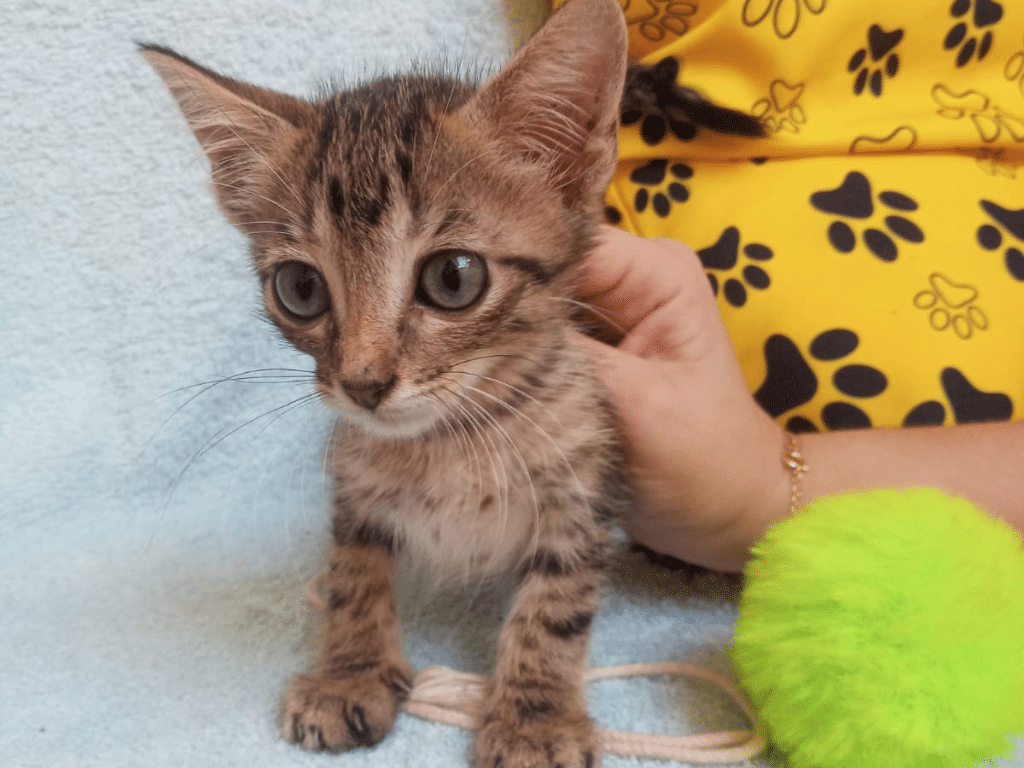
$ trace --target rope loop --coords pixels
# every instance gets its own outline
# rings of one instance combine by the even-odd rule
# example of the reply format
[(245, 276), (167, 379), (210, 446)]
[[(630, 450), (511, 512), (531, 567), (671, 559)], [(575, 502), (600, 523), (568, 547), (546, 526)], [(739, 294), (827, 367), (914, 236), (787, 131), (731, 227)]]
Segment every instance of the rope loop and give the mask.
[[(766, 745), (764, 729), (754, 709), (737, 685), (723, 675), (696, 665), (670, 660), (597, 667), (587, 670), (584, 679), (588, 682), (605, 679), (639, 676), (686, 676), (711, 682), (723, 690), (743, 712), (751, 723), (750, 730), (735, 730), (696, 735), (663, 735), (599, 729), (605, 752), (619, 755), (674, 760), (707, 765), (743, 763), (761, 753)], [(409, 714), (469, 730), (477, 730), (481, 724), (489, 677), (457, 671), (436, 664), (422, 669), (416, 676), (404, 708)], [(306, 585), (307, 599), (322, 610), (326, 604), (319, 586), (324, 574), (319, 574)]]

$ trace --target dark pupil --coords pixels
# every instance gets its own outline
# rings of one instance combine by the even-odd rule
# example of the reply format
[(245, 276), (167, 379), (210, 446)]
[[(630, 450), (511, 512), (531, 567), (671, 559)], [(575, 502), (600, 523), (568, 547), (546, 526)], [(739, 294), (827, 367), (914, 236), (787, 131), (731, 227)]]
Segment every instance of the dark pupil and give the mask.
[(308, 271), (305, 276), (301, 278), (297, 278), (295, 284), (295, 289), (298, 296), (303, 302), (307, 302), (312, 298), (315, 287), (315, 278)]
[(460, 267), (458, 262), (453, 259), (449, 259), (445, 263), (441, 273), (441, 280), (446, 289), (453, 293), (457, 293), (461, 287), (461, 280)]

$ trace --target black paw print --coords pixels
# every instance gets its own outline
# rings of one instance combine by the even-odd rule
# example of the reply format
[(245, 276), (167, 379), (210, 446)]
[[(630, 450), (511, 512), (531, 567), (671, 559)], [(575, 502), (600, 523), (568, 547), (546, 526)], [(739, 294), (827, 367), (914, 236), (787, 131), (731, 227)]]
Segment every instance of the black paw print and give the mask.
[(689, 189), (682, 183), (693, 176), (693, 169), (685, 163), (674, 163), (670, 165), (668, 159), (655, 159), (634, 170), (629, 176), (632, 181), (645, 187), (660, 187), (668, 178), (668, 185), (653, 192), (642, 187), (635, 193), (634, 204), (637, 213), (642, 213), (650, 206), (657, 215), (663, 218), (669, 215), (673, 201), (681, 203), (689, 199)]
[(999, 22), (1003, 15), (1003, 6), (994, 0), (954, 0), (950, 10), (951, 16), (955, 19), (961, 19), (967, 16), (973, 7), (973, 13), (970, 19), (973, 23), (974, 30), (972, 35), (970, 26), (967, 21), (958, 21), (946, 35), (943, 45), (946, 50), (959, 49), (956, 60), (957, 67), (964, 67), (975, 55), (979, 62), (988, 54), (993, 42), (993, 30), (986, 30), (978, 38), (977, 34), (983, 29)]
[[(621, 125), (628, 126), (640, 123), (640, 136), (646, 144), (653, 146), (661, 142), (669, 131), (680, 141), (690, 141), (697, 135), (698, 129), (689, 121), (659, 114), (648, 114), (641, 108), (627, 108), (620, 116)], [(660, 82), (669, 84), (677, 81), (680, 66), (678, 60), (670, 56), (658, 63), (654, 69), (653, 74)]]
[[(1019, 241), (1024, 242), (1024, 209), (1016, 210), (1009, 210), (987, 200), (983, 200), (979, 203), (988, 215)], [(977, 240), (984, 250), (995, 251), (1002, 247), (1004, 242), (1002, 232), (992, 224), (986, 223), (977, 228)], [(1004, 263), (1011, 276), (1017, 280), (1024, 282), (1024, 253), (1019, 246), (1009, 245), (1004, 252)]]
[[(728, 227), (722, 234), (716, 243), (697, 252), (716, 296), (720, 287), (718, 278), (711, 270), (727, 271), (735, 268), (739, 260), (740, 233), (736, 227)], [(748, 297), (747, 287), (759, 290), (767, 289), (770, 284), (770, 276), (762, 267), (755, 263), (749, 263), (742, 269), (739, 277), (727, 277), (721, 287), (724, 298), (731, 305), (738, 308), (746, 304)], [(774, 252), (768, 246), (758, 243), (749, 243), (742, 248), (745, 256), (752, 261), (763, 263), (773, 258)]]
[(615, 206), (607, 205), (604, 210), (604, 216), (607, 223), (614, 225), (619, 225), (622, 221), (623, 217), (621, 212)]
[[(837, 189), (815, 192), (810, 199), (812, 206), (821, 212), (861, 220), (870, 219), (875, 211), (870, 182), (864, 174), (855, 171), (849, 173)], [(877, 228), (868, 227), (863, 231), (862, 238), (869, 251), (882, 261), (893, 262), (898, 258), (898, 248), (895, 240), (887, 233)], [(925, 237), (923, 231), (910, 220), (900, 215), (890, 214), (883, 220), (888, 231), (902, 240), (912, 243), (922, 243)], [(828, 227), (828, 238), (834, 249), (842, 253), (850, 253), (856, 247), (857, 237), (850, 225), (843, 221), (835, 221)], [(896, 211), (909, 212), (917, 210), (918, 204), (911, 198), (897, 191), (882, 191), (877, 198), (885, 207)]]
[[(985, 392), (975, 387), (961, 371), (953, 367), (946, 367), (940, 373), (941, 385), (952, 409), (955, 422), (959, 424), (984, 421), (1004, 421), (1013, 418), (1013, 402), (1007, 394), (996, 392)], [(909, 411), (903, 422), (903, 426), (938, 426), (944, 424), (947, 412), (944, 404), (938, 401), (931, 400), (920, 403)]]
[[(818, 378), (795, 343), (785, 335), (775, 334), (765, 342), (764, 353), (767, 371), (765, 380), (755, 394), (755, 399), (768, 414), (775, 418), (811, 401), (818, 389)], [(844, 396), (861, 399), (876, 397), (888, 388), (888, 380), (884, 373), (869, 365), (850, 363), (838, 367), (833, 374), (832, 380), (836, 390)], [(822, 362), (837, 362), (849, 356), (859, 347), (859, 338), (854, 331), (842, 327), (822, 332), (813, 339), (808, 350), (811, 357)], [(861, 408), (849, 402), (838, 400), (826, 404), (821, 411), (822, 423), (829, 429), (871, 427), (871, 419)], [(793, 416), (787, 422), (787, 429), (796, 432), (816, 431), (814, 424), (804, 416)]]
[[(890, 79), (898, 73), (900, 62), (898, 54), (893, 51), (905, 35), (901, 28), (887, 33), (879, 25), (875, 24), (868, 29), (868, 47), (859, 49), (851, 58), (847, 65), (848, 73), (857, 72), (853, 90), (855, 95), (860, 96), (870, 81), (870, 91), (877, 97), (881, 96), (883, 87), (883, 71)], [(871, 63), (878, 66), (874, 68), (865, 65), (865, 61), (870, 51)], [(878, 65), (884, 59), (884, 64)]]

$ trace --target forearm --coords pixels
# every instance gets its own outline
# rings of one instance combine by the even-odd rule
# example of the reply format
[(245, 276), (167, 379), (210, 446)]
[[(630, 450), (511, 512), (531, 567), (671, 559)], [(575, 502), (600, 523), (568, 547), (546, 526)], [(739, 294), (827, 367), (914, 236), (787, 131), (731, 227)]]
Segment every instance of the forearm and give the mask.
[(927, 427), (841, 431), (802, 435), (799, 444), (809, 471), (800, 479), (804, 501), (850, 491), (917, 486), (933, 486), (964, 497), (993, 514), (1001, 517), (1019, 530), (1024, 530), (1024, 422), (994, 422), (947, 427)]
[[(930, 486), (964, 497), (1024, 533), (1024, 422), (1001, 422), (943, 427), (924, 427), (838, 431), (799, 435), (799, 449), (808, 470), (799, 479), (801, 506), (820, 498), (848, 492)], [(783, 448), (774, 441), (763, 444), (765, 450), (778, 451), (778, 467), (760, 483), (764, 495), (711, 540), (715, 543), (704, 563), (728, 570), (742, 570), (751, 549), (773, 525), (790, 515), (792, 476), (782, 463)]]

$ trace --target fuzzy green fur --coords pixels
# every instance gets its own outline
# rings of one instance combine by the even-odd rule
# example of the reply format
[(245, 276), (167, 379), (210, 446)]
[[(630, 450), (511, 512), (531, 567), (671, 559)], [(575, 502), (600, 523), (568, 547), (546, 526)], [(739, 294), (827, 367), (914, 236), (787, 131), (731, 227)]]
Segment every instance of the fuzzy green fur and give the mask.
[(771, 740), (789, 756), (792, 768), (967, 768), (1009, 750), (1008, 738), (1024, 731), (1024, 553), (1020, 533), (963, 501), (930, 488), (852, 494), (821, 500), (771, 529), (755, 549), (741, 601), (734, 656), (743, 684), (767, 726)]

